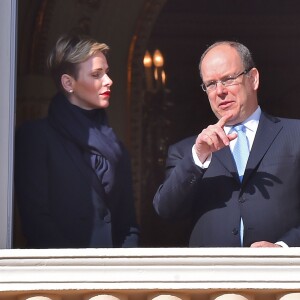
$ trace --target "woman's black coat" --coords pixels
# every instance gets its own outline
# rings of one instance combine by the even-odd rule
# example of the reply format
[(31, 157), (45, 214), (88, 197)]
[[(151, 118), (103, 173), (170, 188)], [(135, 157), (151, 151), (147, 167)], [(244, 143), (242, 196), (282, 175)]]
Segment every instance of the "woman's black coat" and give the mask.
[(20, 212), (22, 228), (30, 248), (75, 248), (98, 247), (136, 247), (138, 242), (138, 231), (135, 216), (131, 178), (130, 163), (128, 155), (124, 147), (120, 144), (121, 154), (115, 168), (113, 182), (109, 193), (105, 193), (104, 189), (94, 170), (83, 158), (83, 151), (74, 142), (63, 135), (52, 124), (48, 117), (44, 119), (26, 123), (16, 132), (15, 171), (15, 185), (18, 207)]

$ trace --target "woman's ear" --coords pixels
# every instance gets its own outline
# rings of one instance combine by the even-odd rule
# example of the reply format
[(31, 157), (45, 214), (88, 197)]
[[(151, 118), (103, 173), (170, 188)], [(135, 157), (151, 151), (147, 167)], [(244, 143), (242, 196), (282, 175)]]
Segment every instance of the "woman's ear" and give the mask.
[(61, 77), (61, 82), (62, 86), (66, 92), (71, 93), (73, 92), (73, 86), (74, 80), (72, 76), (71, 78), (71, 76), (67, 74), (63, 74)]

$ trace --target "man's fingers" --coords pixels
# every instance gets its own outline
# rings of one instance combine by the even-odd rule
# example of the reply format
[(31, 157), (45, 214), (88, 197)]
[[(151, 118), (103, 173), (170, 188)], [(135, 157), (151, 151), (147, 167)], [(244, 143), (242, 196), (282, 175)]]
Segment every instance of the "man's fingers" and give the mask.
[(227, 114), (221, 118), (216, 124), (210, 125), (201, 132), (197, 138), (195, 143), (196, 145), (197, 152), (200, 156), (204, 156), (208, 154), (219, 150), (225, 146), (228, 146), (231, 140), (235, 139), (238, 135), (235, 133), (230, 134), (226, 135), (223, 128), (226, 123), (232, 116), (232, 114)]
[(231, 141), (237, 138), (238, 134), (235, 132), (233, 132), (229, 134), (228, 133), (227, 137), (229, 141)]
[(278, 248), (282, 246), (269, 242), (265, 241), (257, 241), (259, 242), (255, 242), (251, 244), (250, 248), (272, 248), (270, 247), (274, 248), (276, 248), (274, 247)]
[(219, 121), (215, 124), (221, 127), (222, 128), (226, 125), (227, 121), (232, 117), (232, 114), (228, 114), (224, 115), (221, 119), (220, 117)]

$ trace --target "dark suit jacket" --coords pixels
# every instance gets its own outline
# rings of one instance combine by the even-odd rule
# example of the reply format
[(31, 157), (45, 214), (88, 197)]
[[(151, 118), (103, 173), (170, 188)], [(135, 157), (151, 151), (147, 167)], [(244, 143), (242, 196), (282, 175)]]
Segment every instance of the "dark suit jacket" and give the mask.
[(190, 238), (190, 247), (235, 247), (240, 246), (239, 230), (241, 216), (244, 223), (244, 246), (250, 246), (253, 242), (265, 240), (271, 242), (283, 241), (290, 246), (300, 246), (300, 121), (272, 117), (262, 113), (258, 128), (246, 168), (242, 184), (240, 183), (232, 154), (228, 146), (214, 153), (208, 169), (204, 170), (195, 165), (192, 156), (192, 147), (195, 141), (196, 137), (186, 139), (170, 147), (166, 165), (166, 180), (159, 188), (154, 199), (154, 206), (158, 214), (165, 218), (184, 218), (192, 216), (193, 220), (193, 227)]
[(15, 186), (22, 224), (22, 228), (28, 241), (28, 248), (63, 248), (96, 247), (124, 247), (137, 246), (137, 227), (135, 221), (135, 215), (132, 196), (131, 179), (128, 156), (123, 155), (124, 163), (117, 171), (116, 183), (109, 197), (108, 201), (104, 201), (103, 190), (97, 188), (100, 182), (89, 165), (84, 162), (79, 148), (62, 136), (49, 124), (48, 119), (44, 119), (26, 124), (17, 131), (16, 138), (15, 171)]

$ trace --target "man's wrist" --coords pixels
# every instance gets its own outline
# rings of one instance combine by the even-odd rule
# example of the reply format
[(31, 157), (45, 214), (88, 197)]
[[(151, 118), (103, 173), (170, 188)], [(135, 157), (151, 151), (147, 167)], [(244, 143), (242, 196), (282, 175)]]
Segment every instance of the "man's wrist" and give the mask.
[(200, 160), (196, 152), (195, 145), (193, 145), (192, 150), (192, 154), (194, 162), (196, 165), (203, 169), (207, 169), (211, 161), (211, 159), (212, 155), (210, 154), (203, 163)]

